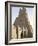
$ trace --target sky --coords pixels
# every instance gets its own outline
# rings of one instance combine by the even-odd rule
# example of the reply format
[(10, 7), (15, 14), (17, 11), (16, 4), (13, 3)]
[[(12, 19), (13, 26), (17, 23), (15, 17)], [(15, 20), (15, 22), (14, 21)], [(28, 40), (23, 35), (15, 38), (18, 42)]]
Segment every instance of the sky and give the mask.
[[(35, 8), (26, 8), (26, 11), (28, 15), (28, 21), (29, 19), (31, 26), (32, 24), (33, 29), (35, 26)], [(12, 11), (12, 24), (13, 24), (16, 18), (17, 16), (18, 18), (20, 8), (23, 8), (21, 7), (11, 7)]]

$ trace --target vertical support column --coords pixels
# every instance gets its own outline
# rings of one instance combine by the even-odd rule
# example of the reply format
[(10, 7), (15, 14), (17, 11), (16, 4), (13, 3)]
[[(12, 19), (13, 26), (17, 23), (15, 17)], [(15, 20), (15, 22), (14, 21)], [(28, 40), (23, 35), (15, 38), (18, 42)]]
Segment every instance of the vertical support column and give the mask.
[(18, 40), (18, 27), (16, 25), (16, 30), (17, 38)]
[(22, 30), (21, 27), (18, 27), (18, 38), (20, 39), (21, 38), (21, 34)]
[(23, 28), (23, 39), (24, 37), (24, 26)]

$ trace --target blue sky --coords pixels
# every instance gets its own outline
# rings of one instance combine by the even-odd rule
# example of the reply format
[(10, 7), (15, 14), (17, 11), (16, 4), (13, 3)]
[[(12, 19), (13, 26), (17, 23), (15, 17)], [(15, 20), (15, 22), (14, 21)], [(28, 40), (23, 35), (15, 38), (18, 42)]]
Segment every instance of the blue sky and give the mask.
[(20, 7), (12, 7), (12, 21), (13, 19), (12, 24), (13, 24), (16, 18), (16, 16), (17, 18), (19, 13)]

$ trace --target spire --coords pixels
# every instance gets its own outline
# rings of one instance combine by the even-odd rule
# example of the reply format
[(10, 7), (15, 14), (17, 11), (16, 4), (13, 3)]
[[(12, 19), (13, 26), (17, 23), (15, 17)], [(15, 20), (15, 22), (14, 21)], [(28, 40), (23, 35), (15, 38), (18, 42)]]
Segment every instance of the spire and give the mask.
[(24, 7), (23, 8), (24, 10)]
[(23, 7), (21, 9), (20, 7), (19, 15), (25, 14), (26, 13), (26, 9), (27, 8)]
[(22, 12), (26, 12), (26, 8), (24, 6), (22, 10), (24, 11)]

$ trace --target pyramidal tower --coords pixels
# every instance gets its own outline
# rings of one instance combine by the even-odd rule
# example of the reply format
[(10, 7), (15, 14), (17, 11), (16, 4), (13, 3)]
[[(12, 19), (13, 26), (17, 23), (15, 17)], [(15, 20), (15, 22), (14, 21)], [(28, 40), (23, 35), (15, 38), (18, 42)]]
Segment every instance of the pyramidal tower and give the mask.
[(28, 21), (28, 16), (26, 12), (26, 9), (23, 7), (24, 8), (20, 8), (19, 14), (14, 23), (15, 26), (19, 26), (17, 25), (21, 26), (22, 25), (23, 27), (25, 23), (26, 25), (26, 21)]
[[(18, 38), (18, 34), (19, 30), (18, 32), (18, 26), (22, 29), (21, 36), (22, 38), (27, 37), (32, 37), (32, 26), (31, 26), (29, 21), (28, 20), (28, 16), (26, 10), (26, 8), (24, 7), (22, 8), (20, 8), (19, 14), (14, 23), (14, 26), (16, 26), (17, 31), (16, 29), (17, 34), (17, 38)], [(27, 35), (26, 36), (26, 34), (27, 34)]]

